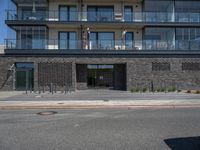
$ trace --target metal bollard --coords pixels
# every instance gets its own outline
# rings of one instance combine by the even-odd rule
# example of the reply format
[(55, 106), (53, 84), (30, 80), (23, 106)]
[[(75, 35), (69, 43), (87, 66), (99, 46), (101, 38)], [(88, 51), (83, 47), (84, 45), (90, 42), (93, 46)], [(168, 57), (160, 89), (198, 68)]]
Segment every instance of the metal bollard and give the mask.
[(53, 83), (51, 83), (51, 93), (54, 94), (53, 87)]
[(39, 94), (41, 94), (40, 86), (39, 85), (38, 90)]
[(43, 93), (45, 93), (45, 86), (43, 86)]
[(61, 90), (62, 88), (61, 92), (63, 95), (64, 91), (64, 86), (62, 86)]
[(32, 93), (32, 84), (30, 88), (30, 93)]
[(152, 80), (151, 85), (151, 90), (154, 94), (154, 85)]
[(67, 88), (66, 90), (66, 84), (64, 88), (65, 88), (64, 92), (65, 90), (65, 95), (66, 93)]
[(57, 93), (57, 85), (53, 86), (55, 87), (55, 93)]

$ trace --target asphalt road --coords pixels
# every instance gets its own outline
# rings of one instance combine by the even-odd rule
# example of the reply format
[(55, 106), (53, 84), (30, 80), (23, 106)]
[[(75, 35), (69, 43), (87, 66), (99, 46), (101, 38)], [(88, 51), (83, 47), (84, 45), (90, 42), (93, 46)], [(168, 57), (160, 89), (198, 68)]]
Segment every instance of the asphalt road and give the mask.
[(37, 115), (36, 113), (41, 112), (38, 110), (0, 110), (0, 150), (166, 150), (170, 149), (175, 150), (200, 150), (200, 108), (134, 108), (132, 109), (96, 109), (74, 110), (53, 110), (58, 112), (57, 114), (46, 116)]

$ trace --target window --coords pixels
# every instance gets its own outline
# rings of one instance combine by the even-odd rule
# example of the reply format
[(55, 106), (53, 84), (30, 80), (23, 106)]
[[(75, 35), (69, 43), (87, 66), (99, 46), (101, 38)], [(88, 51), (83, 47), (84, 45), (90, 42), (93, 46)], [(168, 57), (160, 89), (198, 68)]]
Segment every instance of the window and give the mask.
[(89, 35), (89, 43), (90, 49), (114, 49), (114, 33), (112, 32), (91, 32)]
[(199, 0), (187, 1), (181, 0), (179, 1), (175, 1), (175, 5), (176, 19), (177, 22), (199, 22), (200, 18), (199, 12), (200, 12), (199, 10), (200, 4)]
[(158, 62), (153, 62), (152, 65), (152, 71), (170, 71), (170, 63), (164, 63), (166, 62), (162, 63)]
[(200, 71), (200, 63), (194, 62), (184, 62), (186, 63), (182, 63), (182, 70), (185, 71)]
[(173, 50), (175, 46), (174, 39), (175, 41), (175, 29), (173, 28), (160, 28), (149, 27), (145, 28), (145, 36), (144, 34), (145, 39), (144, 44), (147, 50)]
[(38, 26), (29, 26), (25, 27), (21, 26), (22, 27), (17, 27), (18, 30), (17, 31), (18, 40), (16, 42), (17, 48), (22, 49), (45, 49), (47, 36), (47, 29), (46, 27)]
[(59, 9), (59, 20), (62, 21), (76, 21), (77, 16), (76, 7), (77, 6), (60, 6)]
[(132, 21), (133, 19), (133, 10), (132, 6), (125, 6), (124, 9), (124, 21)]
[(179, 50), (199, 50), (200, 48), (200, 28), (176, 28), (176, 48)]
[(114, 9), (112, 6), (89, 6), (88, 9), (88, 21), (113, 21), (113, 17)]
[(34, 67), (34, 63), (28, 63), (30, 62), (27, 63), (23, 62), (25, 63), (21, 62), (17, 62), (19, 63), (15, 63), (15, 67), (18, 68), (28, 68), (33, 69)]
[(133, 49), (134, 45), (134, 33), (132, 32), (127, 32), (125, 35), (125, 45), (126, 49)]
[(59, 32), (59, 49), (76, 49), (77, 47), (76, 36), (76, 32)]

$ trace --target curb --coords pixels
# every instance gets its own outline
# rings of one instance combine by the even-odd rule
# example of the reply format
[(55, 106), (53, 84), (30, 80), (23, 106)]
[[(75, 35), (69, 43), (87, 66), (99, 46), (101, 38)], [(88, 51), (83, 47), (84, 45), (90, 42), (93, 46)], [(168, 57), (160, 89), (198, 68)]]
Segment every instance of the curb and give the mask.
[(0, 106), (1, 111), (2, 110), (11, 109), (15, 110), (13, 109), (84, 109), (105, 108), (200, 108), (200, 104), (196, 105), (194, 104), (190, 104), (186, 105), (187, 104), (183, 105), (64, 105), (60, 106), (46, 105), (30, 106), (24, 106), (20, 105), (16, 106)]

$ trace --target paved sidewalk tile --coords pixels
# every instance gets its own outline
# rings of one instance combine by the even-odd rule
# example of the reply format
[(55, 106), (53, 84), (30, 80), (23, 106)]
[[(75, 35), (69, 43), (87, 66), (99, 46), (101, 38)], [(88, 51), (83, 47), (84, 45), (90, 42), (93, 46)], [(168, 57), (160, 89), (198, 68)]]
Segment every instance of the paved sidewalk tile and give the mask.
[(19, 91), (0, 91), (0, 99), (3, 99), (15, 96), (17, 96), (21, 95), (25, 92)]

